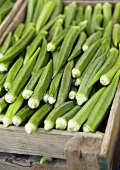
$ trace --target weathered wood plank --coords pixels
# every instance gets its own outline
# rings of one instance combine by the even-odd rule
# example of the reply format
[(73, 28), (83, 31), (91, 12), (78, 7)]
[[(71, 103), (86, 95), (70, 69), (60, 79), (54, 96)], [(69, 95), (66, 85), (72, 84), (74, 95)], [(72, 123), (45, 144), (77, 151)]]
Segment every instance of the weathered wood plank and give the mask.
[[(25, 0), (17, 0), (13, 8), (6, 17), (3, 21), (0, 27), (0, 35), (4, 34), (3, 33), (10, 23), (20, 8), (22, 4), (24, 1)], [(0, 37), (1, 37), (2, 36), (0, 36)]]
[(72, 138), (67, 142), (65, 150), (67, 162), (69, 169), (70, 170), (100, 170), (100, 164), (98, 158), (102, 141), (102, 134), (100, 138), (96, 137), (92, 138), (92, 137), (81, 138), (81, 136), (77, 135), (76, 136)]
[(101, 147), (100, 156), (101, 162), (103, 166), (102, 168), (108, 168), (106, 167), (107, 165), (109, 170), (112, 168), (112, 163), (113, 155), (115, 148), (116, 143), (118, 136), (118, 135), (120, 132), (120, 84), (119, 82), (119, 86), (118, 86), (116, 94), (114, 99), (113, 102), (110, 113), (107, 125), (105, 132), (105, 133)]
[[(6, 30), (4, 30), (3, 34), (1, 33), (2, 37), (1, 35), (0, 40), (0, 46), (2, 44), (5, 38), (10, 31), (12, 31), (13, 32), (20, 22), (21, 23), (24, 19), (25, 13), (26, 9), (25, 11), (28, 1), (29, 0), (25, 0), (21, 7), (16, 14), (13, 19), (10, 23), (8, 27), (7, 26)], [(2, 26), (0, 26), (0, 33), (1, 31), (1, 27), (2, 28), (4, 27)]]

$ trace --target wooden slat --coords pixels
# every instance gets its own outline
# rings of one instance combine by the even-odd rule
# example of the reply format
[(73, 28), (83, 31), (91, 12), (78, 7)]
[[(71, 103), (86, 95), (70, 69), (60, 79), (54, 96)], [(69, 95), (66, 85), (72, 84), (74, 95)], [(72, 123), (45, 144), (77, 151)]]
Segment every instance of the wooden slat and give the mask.
[[(112, 167), (113, 154), (115, 149), (115, 145), (118, 137), (118, 135), (120, 132), (120, 82), (119, 85), (113, 102), (110, 113), (107, 125), (105, 132), (105, 133), (101, 147), (100, 156), (101, 162), (103, 166), (103, 170), (105, 168), (107, 168), (106, 166), (108, 166), (108, 168), (110, 170)], [(107, 161), (106, 159), (107, 157)]]
[(4, 128), (3, 125), (0, 125), (0, 136), (2, 136), (2, 138), (0, 138), (0, 151), (3, 152), (12, 153), (16, 153), (30, 155), (46, 155), (51, 156), (55, 158), (64, 158), (65, 160), (64, 149), (64, 148), (68, 140), (70, 140), (75, 134), (85, 138), (90, 136), (91, 137), (93, 138), (96, 137), (96, 134), (88, 134), (79, 132), (75, 133), (73, 133), (65, 131), (53, 130), (49, 132), (46, 132), (44, 129), (40, 128), (39, 127), (38, 131), (30, 135), (29, 135), (25, 132), (24, 127), (18, 127), (12, 126), (8, 128)]
[(8, 26), (16, 14), (20, 8), (24, 0), (17, 0), (13, 8), (6, 17), (3, 21), (0, 27), (0, 35), (1, 33), (0, 38), (1, 36)]
[(70, 170), (100, 170), (100, 164), (98, 158), (102, 141), (102, 135), (98, 138), (97, 136), (91, 137), (90, 136), (81, 138), (82, 137), (78, 135), (74, 135), (76, 136), (72, 138), (67, 142), (65, 150), (67, 161), (69, 169)]
[(28, 1), (29, 0), (24, 0), (24, 2), (19, 10), (12, 21), (11, 22), (10, 24), (6, 29), (2, 35), (0, 39), (0, 46), (2, 44), (5, 38), (10, 31), (12, 31), (13, 32), (20, 22), (21, 23), (24, 19), (25, 13), (26, 9), (25, 11)]

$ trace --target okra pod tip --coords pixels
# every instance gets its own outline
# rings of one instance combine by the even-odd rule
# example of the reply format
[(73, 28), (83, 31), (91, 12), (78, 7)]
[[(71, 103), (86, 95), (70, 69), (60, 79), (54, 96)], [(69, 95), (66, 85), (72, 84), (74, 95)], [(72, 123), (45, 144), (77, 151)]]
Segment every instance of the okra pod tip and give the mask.
[(10, 120), (7, 116), (4, 116), (3, 119), (3, 123), (4, 127), (7, 127), (12, 124), (11, 118)]
[(51, 130), (54, 126), (54, 124), (50, 121), (49, 120), (45, 120), (44, 123), (44, 129), (47, 131)]
[(68, 131), (72, 131), (77, 132), (80, 128), (76, 121), (75, 121), (71, 119), (71, 120), (68, 121), (68, 125), (67, 129)]
[(1, 52), (0, 55), (0, 59), (4, 57), (4, 56)]
[(38, 107), (40, 103), (38, 99), (34, 98), (31, 97), (28, 101), (28, 106), (33, 109)]
[(8, 103), (13, 103), (16, 99), (16, 97), (11, 94), (9, 94), (9, 93), (5, 95), (5, 101)]
[(67, 125), (67, 121), (63, 118), (57, 118), (56, 123), (56, 129), (58, 129), (62, 130), (66, 129)]
[(37, 129), (37, 127), (32, 123), (27, 123), (25, 126), (25, 131), (29, 134), (30, 134), (36, 131)]
[(54, 95), (50, 95), (48, 98), (49, 104), (53, 104), (57, 101), (56, 100), (53, 96)]
[(12, 119), (12, 123), (16, 126), (18, 126), (22, 123), (22, 119), (18, 116), (14, 116)]
[(47, 51), (54, 51), (56, 47), (55, 46), (52, 42), (51, 42), (47, 44)]
[(23, 98), (25, 99), (29, 99), (33, 93), (33, 91), (29, 90), (24, 90), (22, 93)]
[(74, 68), (72, 70), (72, 77), (75, 78), (77, 77), (77, 79), (80, 75), (80, 71), (78, 69)]

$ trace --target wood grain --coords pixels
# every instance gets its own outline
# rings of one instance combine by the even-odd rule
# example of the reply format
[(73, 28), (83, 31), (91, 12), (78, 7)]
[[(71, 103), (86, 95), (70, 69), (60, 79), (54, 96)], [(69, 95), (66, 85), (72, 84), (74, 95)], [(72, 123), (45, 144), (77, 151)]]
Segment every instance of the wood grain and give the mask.
[[(110, 170), (112, 167), (113, 154), (115, 149), (116, 142), (118, 138), (118, 136), (120, 132), (120, 82), (114, 99), (113, 102), (109, 116), (108, 122), (107, 125), (105, 132), (105, 133), (101, 147), (100, 156), (101, 162), (103, 166), (103, 170), (108, 164), (108, 169)], [(108, 162), (105, 162), (106, 161)]]
[(6, 17), (3, 21), (0, 27), (0, 35), (1, 33), (0, 38), (1, 36), (8, 26), (16, 14), (20, 8), (22, 4), (24, 1), (25, 0), (17, 0), (14, 6), (13, 7), (13, 8)]
[(0, 46), (2, 44), (7, 35), (10, 31), (13, 32), (20, 22), (21, 23), (24, 19), (25, 15), (25, 11), (27, 10), (25, 10), (27, 6), (28, 0), (25, 0), (21, 7), (18, 11), (14, 18), (6, 29), (3, 33), (0, 39)]
[(76, 135), (67, 142), (65, 150), (67, 161), (67, 165), (68, 163), (69, 170), (100, 170), (100, 164), (98, 158), (102, 141), (102, 135), (97, 137), (93, 136), (95, 137), (90, 136), (86, 137), (82, 137), (78, 135)]

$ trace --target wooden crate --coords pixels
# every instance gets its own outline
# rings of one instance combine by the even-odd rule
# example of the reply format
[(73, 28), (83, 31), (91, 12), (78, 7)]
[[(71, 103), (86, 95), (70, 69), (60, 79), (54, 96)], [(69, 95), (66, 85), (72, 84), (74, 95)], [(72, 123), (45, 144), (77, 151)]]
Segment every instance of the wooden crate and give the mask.
[[(74, 132), (76, 133), (66, 131), (54, 130), (47, 132), (42, 128), (40, 128), (33, 134), (29, 135), (25, 132), (24, 127), (19, 127), (11, 126), (8, 128), (4, 128), (3, 125), (0, 125), (0, 153), (1, 151), (0, 158), (0, 170), (8, 170), (8, 168), (12, 170), (22, 170), (26, 169), (37, 170), (93, 170), (117, 170), (120, 154), (120, 140), (119, 136), (120, 128), (120, 83), (119, 83), (112, 105), (109, 116), (106, 128), (104, 134), (97, 134), (78, 132)], [(9, 28), (5, 30), (7, 31), (14, 30), (18, 23), (22, 21), (24, 17), (26, 7), (28, 0), (25, 0), (19, 11), (14, 19), (12, 23), (13, 25)], [(43, 155), (54, 157), (56, 161), (44, 165), (40, 165), (38, 157)], [(83, 2), (77, 1), (79, 4), (84, 6), (88, 4), (88, 3), (94, 5), (96, 2), (87, 1)], [(69, 1), (63, 1), (64, 4), (71, 2)], [(16, 17), (18, 22), (16, 24)], [(35, 156), (29, 156), (33, 154)], [(116, 146), (118, 148), (115, 150)], [(18, 18), (21, 17), (21, 19)]]

